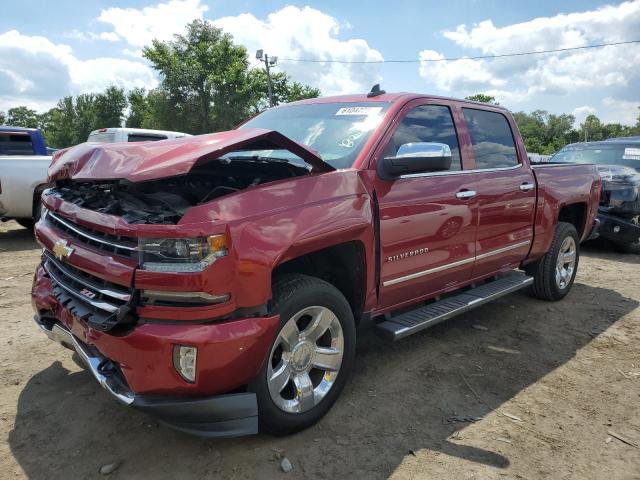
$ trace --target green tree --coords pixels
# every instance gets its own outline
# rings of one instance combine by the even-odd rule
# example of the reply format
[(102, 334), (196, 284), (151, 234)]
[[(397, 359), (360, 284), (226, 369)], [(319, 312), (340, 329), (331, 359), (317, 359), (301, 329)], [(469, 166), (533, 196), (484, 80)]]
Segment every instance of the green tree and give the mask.
[(36, 111), (25, 106), (19, 106), (8, 109), (8, 116), (7, 121), (8, 125), (29, 128), (39, 128), (40, 117)]
[(127, 99), (123, 89), (114, 86), (110, 86), (103, 92), (95, 95), (94, 105), (95, 113), (95, 124), (97, 128), (121, 127), (124, 119), (124, 111), (127, 106)]
[(75, 112), (75, 122), (74, 127), (75, 139), (75, 143), (80, 143), (86, 141), (91, 131), (100, 128), (97, 123), (96, 108), (96, 96), (93, 94), (81, 94), (76, 97), (74, 108)]
[(4, 112), (0, 111), (0, 125), (4, 125), (6, 121), (6, 117)]
[(591, 114), (586, 117), (584, 121), (580, 126), (580, 136), (581, 140), (586, 141), (594, 141), (603, 140), (605, 137), (605, 135), (602, 123), (598, 117), (593, 114)]
[[(320, 90), (297, 82), (292, 82), (289, 76), (284, 72), (271, 73), (272, 85), (272, 93), (274, 104), (287, 103), (308, 98), (314, 98), (320, 96)], [(253, 114), (258, 113), (269, 106), (268, 91), (268, 82), (266, 72), (263, 68), (255, 68), (249, 71), (249, 89), (251, 93), (250, 102), (250, 107)]]
[(575, 121), (573, 115), (565, 114), (555, 115), (543, 110), (537, 110), (531, 113), (519, 112), (514, 113), (514, 117), (524, 141), (527, 151), (532, 153), (551, 154), (555, 152), (568, 143), (574, 142), (578, 140), (578, 133), (572, 128)]
[[(147, 95), (147, 112), (143, 125), (167, 128), (194, 133), (204, 133), (231, 128), (250, 115), (268, 106), (266, 75), (262, 69), (249, 70), (246, 49), (233, 43), (233, 37), (205, 21), (197, 20), (187, 25), (187, 34), (174, 36), (174, 40), (165, 42), (153, 40), (152, 45), (143, 49), (143, 56), (149, 60), (160, 74), (162, 80), (159, 88)], [(290, 80), (284, 72), (277, 72), (273, 74), (274, 94), (277, 103), (318, 96), (320, 92), (316, 89)]]
[(143, 56), (149, 60), (162, 77), (162, 87), (168, 94), (176, 110), (183, 110), (177, 116), (192, 121), (184, 125), (184, 129), (194, 133), (205, 133), (213, 130), (230, 128), (241, 120), (247, 113), (245, 106), (249, 92), (247, 78), (248, 62), (245, 48), (233, 44), (232, 36), (204, 21), (196, 20), (187, 25), (186, 35), (176, 35), (173, 41), (164, 42), (153, 39), (152, 46), (143, 48)]
[(143, 128), (145, 118), (148, 114), (148, 103), (146, 90), (143, 88), (136, 88), (129, 92), (127, 99), (129, 104), (129, 114), (126, 120), (126, 127), (135, 128)]
[(464, 98), (467, 100), (479, 102), (497, 105), (499, 105), (494, 96), (491, 96), (486, 94), (480, 93), (476, 93), (478, 94), (471, 95)]
[(68, 96), (59, 100), (57, 106), (48, 111), (50, 119), (48, 126), (44, 131), (45, 138), (48, 145), (57, 148), (65, 148), (73, 145), (77, 143), (78, 137), (75, 128), (77, 124), (75, 107), (73, 97)]

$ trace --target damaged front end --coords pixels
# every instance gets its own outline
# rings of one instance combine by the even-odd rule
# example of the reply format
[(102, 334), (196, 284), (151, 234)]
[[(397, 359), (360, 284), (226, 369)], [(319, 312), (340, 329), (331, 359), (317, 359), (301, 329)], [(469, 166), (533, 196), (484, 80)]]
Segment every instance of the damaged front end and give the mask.
[(630, 245), (634, 246), (640, 244), (640, 172), (630, 167), (614, 165), (603, 165), (598, 167), (599, 172), (602, 179), (602, 191), (599, 209), (599, 217), (600, 225), (598, 231), (599, 236), (606, 238), (623, 247)]
[(177, 224), (189, 208), (207, 203), (228, 195), (263, 184), (275, 181), (309, 174), (308, 168), (283, 161), (259, 157), (231, 156), (220, 159), (212, 160), (205, 164), (195, 167), (187, 173), (177, 176), (139, 182), (124, 180), (95, 181), (75, 180), (59, 180), (54, 188), (48, 191), (48, 195), (52, 195), (84, 209), (121, 217), (129, 224)]
[(47, 193), (81, 208), (120, 217), (130, 224), (177, 224), (189, 208), (213, 201), (223, 196), (275, 181), (308, 174), (315, 171), (329, 171), (334, 169), (311, 150), (274, 131), (245, 129), (168, 141), (130, 144), (109, 144), (105, 145), (83, 144), (61, 152), (55, 156), (49, 171), (50, 180), (56, 185)]

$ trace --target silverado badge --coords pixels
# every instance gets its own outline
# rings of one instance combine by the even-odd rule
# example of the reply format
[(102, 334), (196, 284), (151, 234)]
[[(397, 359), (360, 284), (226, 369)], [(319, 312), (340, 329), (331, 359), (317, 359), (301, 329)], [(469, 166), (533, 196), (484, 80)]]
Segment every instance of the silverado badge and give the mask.
[(57, 258), (61, 260), (70, 256), (74, 250), (72, 247), (68, 246), (66, 240), (60, 239), (55, 242), (52, 249), (54, 254)]
[(418, 255), (420, 255), (425, 254), (429, 252), (429, 249), (425, 247), (426, 248), (422, 248), (397, 254), (396, 255), (388, 256), (387, 261), (390, 262), (400, 260)]

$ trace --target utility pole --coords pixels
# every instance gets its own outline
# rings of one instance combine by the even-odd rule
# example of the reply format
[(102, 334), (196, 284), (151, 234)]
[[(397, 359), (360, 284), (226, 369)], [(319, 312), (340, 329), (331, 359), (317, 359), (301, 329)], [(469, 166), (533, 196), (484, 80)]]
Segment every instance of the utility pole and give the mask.
[(272, 82), (270, 74), (270, 67), (275, 67), (277, 63), (277, 56), (270, 57), (261, 49), (256, 51), (256, 58), (261, 61), (265, 63), (267, 78), (268, 94), (270, 107), (274, 106), (272, 87)]

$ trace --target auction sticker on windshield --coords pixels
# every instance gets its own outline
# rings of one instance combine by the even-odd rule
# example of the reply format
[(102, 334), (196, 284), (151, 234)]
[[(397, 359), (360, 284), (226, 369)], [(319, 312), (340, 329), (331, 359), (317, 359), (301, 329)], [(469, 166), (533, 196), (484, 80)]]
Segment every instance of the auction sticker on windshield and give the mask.
[(370, 107), (356, 106), (354, 107), (343, 107), (338, 110), (335, 115), (373, 115), (377, 114), (382, 111), (382, 107)]
[(625, 148), (623, 156), (623, 159), (628, 160), (640, 160), (640, 148)]

